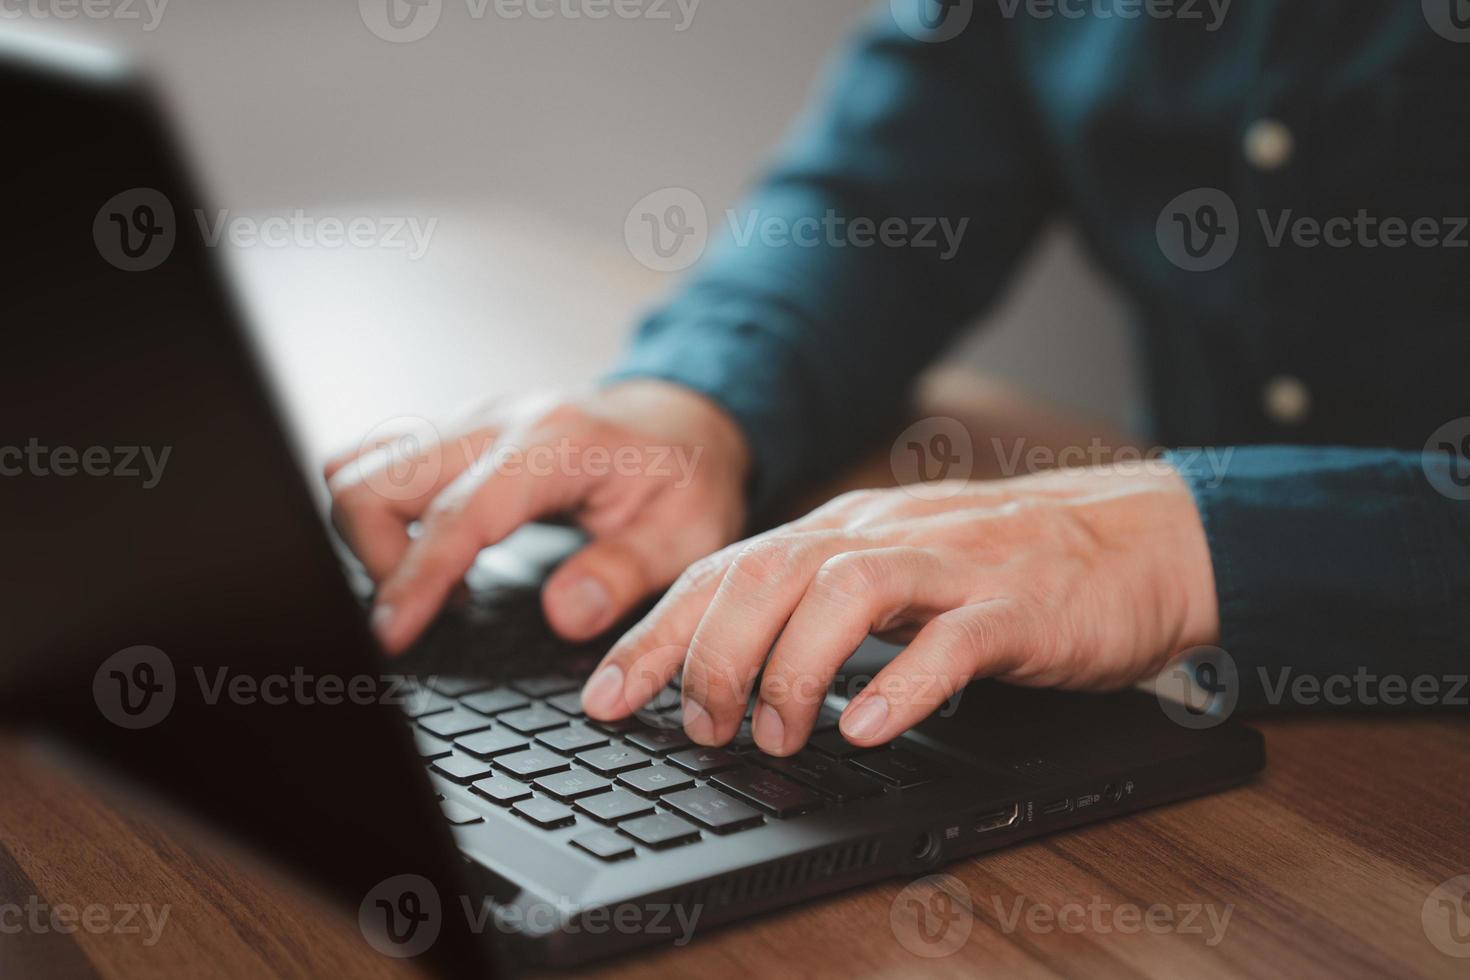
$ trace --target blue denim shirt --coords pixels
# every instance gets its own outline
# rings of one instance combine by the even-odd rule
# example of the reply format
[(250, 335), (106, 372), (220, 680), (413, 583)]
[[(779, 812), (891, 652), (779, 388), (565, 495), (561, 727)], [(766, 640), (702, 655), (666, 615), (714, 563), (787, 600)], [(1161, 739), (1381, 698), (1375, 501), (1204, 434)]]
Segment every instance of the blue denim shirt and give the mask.
[[(937, 0), (885, 0), (743, 211), (792, 232), (787, 236), (726, 234), (679, 293), (644, 322), (617, 375), (667, 378), (708, 394), (741, 424), (755, 453), (757, 507), (848, 462), (902, 413), (914, 377), (995, 300), (1046, 219), (1061, 215), (1077, 224), (1100, 267), (1126, 292), (1137, 312), (1154, 438), (1164, 445), (1233, 448), (1222, 474), (1178, 454), (1210, 536), (1225, 647), (1238, 661), (1249, 698), (1261, 667), (1286, 664), (1323, 672), (1465, 672), (1464, 639), (1470, 635), (1470, 506), (1456, 479), (1470, 468), (1470, 423), (1434, 434), (1470, 412), (1470, 20), (1453, 0), (1436, 16), (1433, 0), (1268, 0), (1157, 5), (1173, 16), (1119, 16), (1150, 4), (978, 0), (951, 4), (946, 22)], [(855, 221), (897, 219), (910, 236), (854, 244)], [(925, 223), (964, 229), (954, 248), (916, 244)]]

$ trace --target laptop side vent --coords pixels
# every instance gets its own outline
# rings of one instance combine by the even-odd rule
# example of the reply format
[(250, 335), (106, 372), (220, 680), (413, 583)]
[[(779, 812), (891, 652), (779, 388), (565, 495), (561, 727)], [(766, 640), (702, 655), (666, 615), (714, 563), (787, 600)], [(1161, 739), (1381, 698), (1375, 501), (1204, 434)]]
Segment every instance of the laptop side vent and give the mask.
[(871, 867), (878, 859), (881, 843), (877, 838), (831, 847), (722, 876), (674, 893), (671, 904), (689, 907), (718, 908), (759, 900), (808, 883)]

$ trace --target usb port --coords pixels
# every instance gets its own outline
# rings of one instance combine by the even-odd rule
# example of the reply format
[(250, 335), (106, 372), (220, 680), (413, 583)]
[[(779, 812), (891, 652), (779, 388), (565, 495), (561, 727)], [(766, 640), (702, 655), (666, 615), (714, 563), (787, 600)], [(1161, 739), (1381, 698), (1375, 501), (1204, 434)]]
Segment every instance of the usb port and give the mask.
[(1019, 823), (1021, 814), (1020, 803), (1015, 803), (1008, 807), (981, 814), (976, 817), (974, 828), (976, 832), (981, 834), (1009, 828)]
[(1068, 813), (1073, 810), (1073, 800), (1070, 797), (1045, 803), (1040, 806), (1040, 811), (1043, 816), (1050, 816)]

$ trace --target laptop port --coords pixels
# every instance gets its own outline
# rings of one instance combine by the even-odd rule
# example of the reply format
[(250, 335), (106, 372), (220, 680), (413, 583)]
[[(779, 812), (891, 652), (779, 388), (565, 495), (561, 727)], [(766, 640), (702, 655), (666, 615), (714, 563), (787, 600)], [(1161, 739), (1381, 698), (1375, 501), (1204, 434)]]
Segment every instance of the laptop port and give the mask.
[(1110, 803), (1119, 803), (1123, 795), (1121, 788), (1116, 784), (1109, 783), (1105, 788), (1103, 794), (1105, 799)]
[(1041, 804), (1040, 811), (1042, 816), (1053, 816), (1068, 813), (1073, 810), (1073, 800), (1070, 797)]
[(920, 833), (915, 839), (911, 847), (911, 855), (914, 860), (927, 863), (937, 857), (940, 847), (937, 835), (930, 833)]
[(981, 814), (976, 817), (974, 828), (976, 832), (982, 834), (1012, 827), (1020, 822), (1021, 810), (1019, 803), (1014, 803), (1007, 807)]

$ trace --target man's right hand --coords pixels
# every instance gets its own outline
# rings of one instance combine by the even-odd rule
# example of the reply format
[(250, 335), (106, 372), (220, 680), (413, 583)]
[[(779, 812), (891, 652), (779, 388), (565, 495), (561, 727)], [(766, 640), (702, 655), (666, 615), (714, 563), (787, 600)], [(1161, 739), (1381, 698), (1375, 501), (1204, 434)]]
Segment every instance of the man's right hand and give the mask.
[[(493, 406), (457, 432), (405, 440), (375, 439), (326, 465), (335, 523), (379, 586), (372, 624), (387, 652), (401, 653), (422, 633), (482, 550), (529, 521), (552, 515), (571, 515), (593, 539), (554, 573), (543, 587), (543, 607), (552, 628), (571, 641), (586, 640), (602, 632), (651, 594), (670, 585), (690, 563), (738, 539), (744, 528), (748, 448), (734, 421), (707, 399), (681, 386), (652, 380), (625, 382), (577, 399), (534, 397)], [(408, 530), (415, 521), (422, 527), (416, 538)]]

